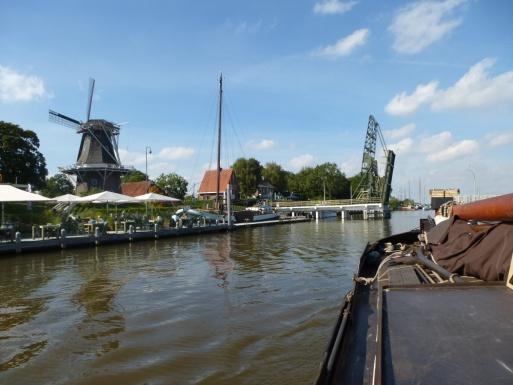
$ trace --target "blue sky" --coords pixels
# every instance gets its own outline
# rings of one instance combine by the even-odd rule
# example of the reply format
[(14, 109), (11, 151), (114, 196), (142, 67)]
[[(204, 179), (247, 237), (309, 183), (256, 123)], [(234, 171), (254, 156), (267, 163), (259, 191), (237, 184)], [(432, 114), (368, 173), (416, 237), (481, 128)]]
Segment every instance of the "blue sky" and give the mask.
[(510, 21), (513, 5), (510, 1), (458, 0), (409, 2), (391, 1), (284, 0), (280, 1), (150, 1), (145, 4), (133, 1), (63, 1), (41, 2), (0, 0), (0, 118), (38, 132), (51, 175), (76, 159), (80, 137), (70, 129), (48, 122), (48, 108), (82, 120), (85, 116), (88, 78), (95, 77), (97, 85), (91, 116), (124, 123), (120, 138), (120, 150), (124, 163), (145, 170), (145, 146), (152, 146), (148, 172), (153, 178), (162, 172), (176, 172), (198, 184), (204, 169), (216, 158), (212, 154), (218, 76), (222, 71), (225, 78), (224, 167), (240, 156), (253, 156), (262, 162), (275, 161), (296, 172), (302, 167), (328, 161), (337, 163), (349, 176), (359, 171), (368, 115), (373, 114), (381, 125), (388, 146), (397, 152), (394, 194), (418, 196), (419, 179), (423, 187), (459, 187), (465, 195), (474, 192), (473, 171), (480, 194), (507, 193), (513, 190), (512, 154), (513, 138), (513, 26)]

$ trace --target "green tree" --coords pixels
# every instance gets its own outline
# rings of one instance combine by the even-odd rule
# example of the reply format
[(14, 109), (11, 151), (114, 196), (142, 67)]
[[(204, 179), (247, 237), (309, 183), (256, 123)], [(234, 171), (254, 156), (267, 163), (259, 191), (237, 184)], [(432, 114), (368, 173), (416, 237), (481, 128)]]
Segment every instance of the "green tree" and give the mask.
[(162, 174), (155, 180), (155, 184), (160, 188), (165, 191), (166, 195), (168, 195), (179, 199), (183, 199), (187, 193), (188, 183), (184, 178), (179, 175), (175, 173), (170, 173), (168, 174)]
[(271, 162), (266, 164), (262, 171), (262, 177), (274, 186), (276, 192), (283, 192), (287, 190), (287, 171), (283, 170), (281, 166), (274, 162)]
[(36, 188), (42, 188), (45, 184), (45, 178), (47, 174), (46, 162), (44, 157), (39, 150), (40, 143), (36, 133), (30, 130), (25, 130), (17, 125), (8, 122), (0, 121), (0, 173), (2, 176), (2, 182), (7, 183), (17, 183), (31, 184)]
[(304, 168), (298, 173), (292, 177), (289, 176), (289, 188), (294, 192), (299, 193), (304, 199), (322, 199), (326, 192), (326, 199), (340, 199), (349, 198), (349, 182), (345, 175), (340, 171), (335, 163), (325, 163), (314, 167), (308, 167)]
[(63, 173), (59, 173), (47, 179), (46, 185), (43, 189), (43, 195), (50, 197), (55, 197), (60, 195), (69, 194), (73, 193), (74, 189), (73, 185), (66, 175), (62, 174)]
[(135, 169), (124, 175), (121, 179), (122, 183), (137, 182), (144, 181), (147, 179), (147, 175), (141, 171)]
[(256, 192), (258, 184), (262, 181), (262, 167), (260, 163), (256, 159), (252, 158), (247, 159), (245, 158), (238, 158), (232, 166), (234, 170), (237, 180), (239, 184), (241, 195), (243, 197), (250, 197)]

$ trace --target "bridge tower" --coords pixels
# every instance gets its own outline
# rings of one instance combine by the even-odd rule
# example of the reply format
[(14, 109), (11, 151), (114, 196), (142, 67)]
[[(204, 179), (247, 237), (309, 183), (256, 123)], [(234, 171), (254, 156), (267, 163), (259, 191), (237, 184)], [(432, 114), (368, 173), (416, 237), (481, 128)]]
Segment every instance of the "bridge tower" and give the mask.
[[(375, 200), (379, 199), (383, 204), (388, 205), (391, 192), (391, 185), (395, 159), (395, 153), (387, 148), (379, 124), (375, 119), (373, 115), (370, 114), (365, 139), (359, 183), (353, 194), (352, 198), (364, 200)], [(385, 173), (382, 178), (378, 172), (378, 162), (376, 156), (376, 145), (379, 138), (386, 160)]]

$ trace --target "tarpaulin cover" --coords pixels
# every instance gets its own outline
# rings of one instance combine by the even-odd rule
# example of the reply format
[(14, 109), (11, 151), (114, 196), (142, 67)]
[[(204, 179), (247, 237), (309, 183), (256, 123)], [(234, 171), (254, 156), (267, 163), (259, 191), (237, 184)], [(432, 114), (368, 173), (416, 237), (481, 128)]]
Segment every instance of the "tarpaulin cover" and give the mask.
[(488, 281), (501, 281), (506, 280), (513, 252), (513, 223), (501, 223), (486, 225), (472, 225), (456, 217), (452, 217), (433, 228), (427, 235), (429, 248), (436, 263), (443, 267), (450, 272), (462, 275), (470, 275)]

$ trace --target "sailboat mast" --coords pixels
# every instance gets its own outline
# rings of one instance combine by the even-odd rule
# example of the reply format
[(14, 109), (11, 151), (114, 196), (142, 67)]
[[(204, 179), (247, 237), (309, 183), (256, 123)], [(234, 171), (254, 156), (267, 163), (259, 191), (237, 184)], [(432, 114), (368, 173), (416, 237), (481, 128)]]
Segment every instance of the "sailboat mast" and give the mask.
[(221, 157), (221, 137), (222, 115), (222, 93), (223, 95), (222, 83), (223, 81), (222, 72), (219, 79), (219, 94), (218, 129), (217, 155), (217, 172), (216, 205), (219, 212), (223, 211), (222, 210), (222, 205), (220, 201), (220, 183), (221, 163), (220, 165)]

